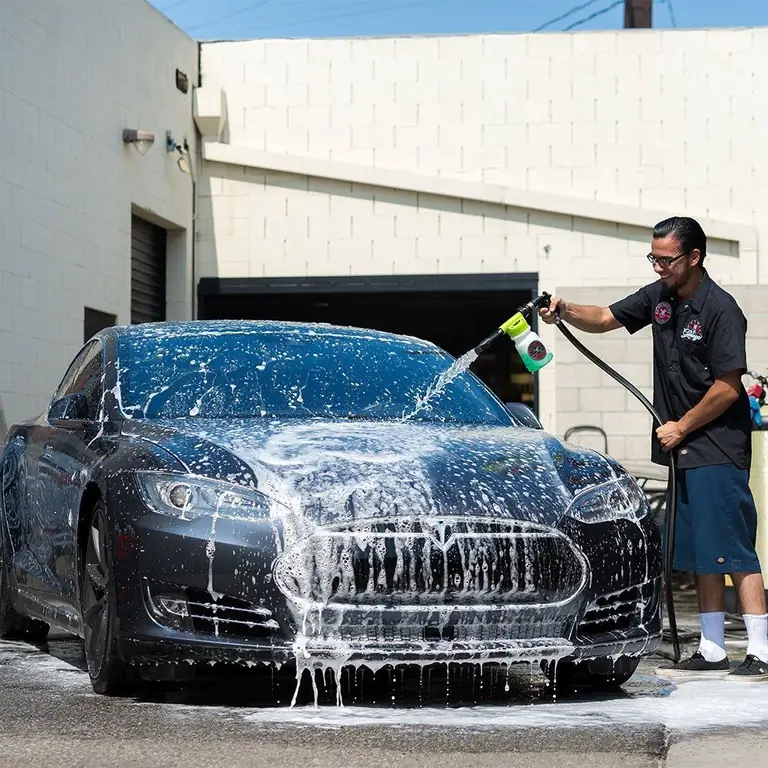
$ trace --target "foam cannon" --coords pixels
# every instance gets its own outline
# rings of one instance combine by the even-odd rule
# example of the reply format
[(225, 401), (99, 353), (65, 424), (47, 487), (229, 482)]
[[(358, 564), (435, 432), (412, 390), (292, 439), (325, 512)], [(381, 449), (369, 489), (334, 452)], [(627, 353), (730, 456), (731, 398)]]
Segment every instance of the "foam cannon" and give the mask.
[(530, 327), (530, 320), (535, 310), (544, 305), (549, 305), (551, 298), (550, 294), (544, 293), (519, 308), (516, 313), (476, 347), (474, 351), (478, 355), (487, 349), (498, 338), (507, 334), (513, 341), (520, 356), (528, 371), (533, 373), (541, 369), (551, 361), (553, 356), (539, 336)]

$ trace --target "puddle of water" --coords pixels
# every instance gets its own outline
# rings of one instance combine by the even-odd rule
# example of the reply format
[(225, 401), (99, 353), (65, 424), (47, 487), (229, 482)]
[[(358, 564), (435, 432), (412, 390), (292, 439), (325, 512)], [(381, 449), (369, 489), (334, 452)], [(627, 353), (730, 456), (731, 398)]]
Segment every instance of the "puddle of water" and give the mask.
[[(648, 664), (645, 672), (639, 672), (616, 694), (585, 693), (555, 701), (546, 694), (519, 697), (522, 676), (513, 681), (513, 694), (510, 700), (461, 706), (449, 705), (434, 698), (399, 695), (396, 678), (392, 678), (393, 688), (381, 684), (377, 693), (363, 690), (364, 703), (347, 702), (344, 707), (307, 705), (290, 708), (286, 699), (281, 706), (237, 706), (213, 703), (214, 695), (208, 702), (196, 685), (175, 693), (167, 704), (161, 697), (143, 701), (125, 700), (126, 705), (155, 707), (173, 717), (211, 717), (242, 720), (255, 725), (280, 725), (330, 728), (364, 726), (392, 727), (423, 726), (454, 728), (520, 727), (543, 728), (579, 728), (618, 725), (662, 724), (671, 729), (690, 732), (732, 724), (744, 727), (761, 725), (768, 721), (768, 684), (730, 682), (723, 680), (676, 683), (650, 673), (654, 664)], [(86, 673), (61, 657), (75, 655), (76, 641), (53, 642), (51, 652), (61, 645), (60, 654), (49, 655), (26, 643), (5, 641), (0, 644), (0, 670), (18, 674), (21, 682), (74, 694), (93, 695)], [(479, 694), (482, 684), (479, 678), (473, 685)], [(231, 683), (239, 690), (242, 683)]]
[(653, 676), (638, 676), (635, 682), (625, 687), (625, 696), (620, 694), (609, 697), (585, 697), (580, 700), (534, 701), (527, 705), (523, 703), (453, 707), (394, 708), (356, 705), (348, 705), (343, 708), (306, 706), (290, 709), (263, 709), (253, 712), (241, 711), (241, 716), (250, 723), (297, 725), (321, 727), (385, 726), (393, 727), (414, 726), (481, 728), (493, 727), (578, 728), (611, 725), (633, 725), (662, 724), (672, 729), (691, 731), (723, 726), (729, 723), (744, 726), (756, 726), (768, 720), (768, 685), (738, 683), (723, 681), (700, 681), (684, 683), (676, 687), (669, 681)]

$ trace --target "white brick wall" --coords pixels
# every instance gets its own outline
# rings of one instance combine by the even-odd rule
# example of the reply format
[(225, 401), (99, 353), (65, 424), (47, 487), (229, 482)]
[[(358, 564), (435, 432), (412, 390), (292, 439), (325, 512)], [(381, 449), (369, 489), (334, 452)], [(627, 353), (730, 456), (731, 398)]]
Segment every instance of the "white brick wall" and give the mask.
[[(190, 177), (180, 173), (164, 148), (166, 129), (179, 141), (185, 136), (195, 146), (190, 91), (186, 96), (174, 87), (177, 66), (196, 82), (197, 46), (143, 0), (120, 2), (53, 0), (43, 3), (3, 0), (0, 16), (0, 146), (4, 147), (0, 167), (0, 392), (9, 422), (32, 416), (44, 407), (70, 360), (82, 343), (84, 305), (117, 315), (119, 323), (130, 320), (130, 221), (132, 204), (173, 227), (190, 228), (192, 199)], [(181, 317), (189, 312), (188, 268), (192, 245), (183, 232), (169, 238), (169, 313)], [(144, 158), (121, 142), (122, 128), (140, 128), (155, 133), (156, 143)]]
[[(602, 32), (570, 34), (469, 36), (367, 40), (274, 40), (202, 45), (202, 84), (226, 89), (230, 119), (229, 143), (275, 151), (502, 184), (556, 193), (763, 226), (768, 200), (768, 178), (762, 171), (768, 160), (768, 143), (759, 140), (768, 124), (768, 30)], [(727, 282), (768, 281), (768, 266), (744, 259), (740, 268), (733, 259), (720, 268)], [(457, 223), (439, 237), (454, 238), (472, 234)], [(582, 245), (585, 255), (601, 258), (587, 239)]]
[[(277, 40), (202, 45), (202, 85), (223, 88), (227, 94), (230, 145), (462, 179), (755, 226), (768, 238), (768, 144), (760, 139), (768, 124), (768, 30), (603, 32), (570, 34), (469, 36), (366, 40)], [(557, 214), (296, 176), (279, 178), (259, 171), (207, 163), (201, 201), (201, 274), (249, 274), (253, 276), (538, 272), (541, 288), (557, 293), (565, 286), (619, 294), (654, 278), (645, 256), (654, 215), (640, 228)], [(584, 419), (604, 423), (626, 457), (647, 453), (645, 416), (608, 383), (597, 391), (569, 392), (568, 352), (551, 328), (543, 333), (556, 347), (556, 362), (541, 373), (542, 418), (559, 433)], [(740, 253), (733, 242), (712, 240), (708, 267), (715, 278), (726, 285), (768, 284), (768, 259), (747, 246)], [(640, 340), (599, 339), (609, 362), (630, 366), (633, 377), (650, 385), (647, 360), (638, 355)], [(232, 236), (233, 220), (243, 215), (243, 192), (254, 207), (250, 215), (266, 217), (266, 230), (251, 226), (249, 241)], [(221, 180), (237, 176), (241, 183), (229, 192)]]

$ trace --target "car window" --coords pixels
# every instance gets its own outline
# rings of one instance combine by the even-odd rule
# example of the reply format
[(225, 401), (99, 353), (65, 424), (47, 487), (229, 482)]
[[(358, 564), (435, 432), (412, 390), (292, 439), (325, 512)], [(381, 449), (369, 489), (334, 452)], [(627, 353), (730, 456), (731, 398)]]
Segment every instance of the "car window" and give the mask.
[(68, 393), (76, 376), (83, 366), (93, 346), (93, 341), (80, 350), (70, 365), (52, 399), (52, 402), (56, 402)]
[(505, 425), (516, 423), (496, 397), (475, 377), (466, 371), (451, 380), (443, 380), (454, 359), (447, 353), (425, 342), (392, 339), (362, 332), (357, 334), (309, 331), (254, 331), (188, 334), (164, 333), (128, 334), (119, 341), (118, 368), (121, 408), (128, 417), (154, 419), (198, 417), (203, 418), (329, 418), (384, 420), (401, 420), (407, 418), (438, 422)]
[(72, 363), (60, 385), (54, 397), (54, 402), (68, 395), (82, 393), (87, 396), (89, 405), (88, 414), (88, 419), (95, 419), (98, 415), (100, 405), (103, 392), (103, 355), (101, 341), (94, 340), (83, 348)]

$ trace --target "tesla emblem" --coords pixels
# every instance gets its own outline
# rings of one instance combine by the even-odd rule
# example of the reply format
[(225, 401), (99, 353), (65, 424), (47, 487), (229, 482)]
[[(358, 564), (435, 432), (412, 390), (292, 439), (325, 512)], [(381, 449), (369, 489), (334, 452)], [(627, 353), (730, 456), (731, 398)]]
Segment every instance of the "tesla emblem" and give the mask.
[(426, 522), (422, 523), (422, 530), (425, 537), (432, 540), (437, 547), (444, 551), (448, 549), (456, 536), (450, 531), (450, 524), (442, 521), (435, 521), (433, 522)]

